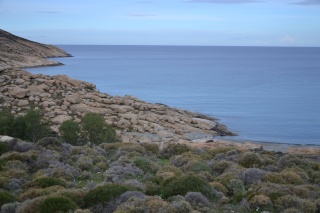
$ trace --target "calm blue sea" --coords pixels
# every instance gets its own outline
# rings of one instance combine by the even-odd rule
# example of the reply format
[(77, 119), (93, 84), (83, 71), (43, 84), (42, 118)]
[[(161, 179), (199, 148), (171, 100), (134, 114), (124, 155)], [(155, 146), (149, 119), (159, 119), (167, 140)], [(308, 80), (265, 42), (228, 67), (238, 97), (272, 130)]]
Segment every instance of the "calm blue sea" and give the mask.
[(315, 144), (320, 145), (320, 48), (251, 47), (194, 47), (172, 46), (82, 46), (65, 45), (60, 46), (75, 57), (54, 59), (66, 64), (64, 66), (27, 69), (33, 73), (41, 73), (50, 75), (65, 74), (71, 77), (95, 83), (100, 91), (113, 95), (123, 96), (129, 94), (152, 103), (161, 103), (171, 106), (191, 110), (219, 118), (221, 122), (240, 135), (233, 139), (272, 142), (303, 144)]

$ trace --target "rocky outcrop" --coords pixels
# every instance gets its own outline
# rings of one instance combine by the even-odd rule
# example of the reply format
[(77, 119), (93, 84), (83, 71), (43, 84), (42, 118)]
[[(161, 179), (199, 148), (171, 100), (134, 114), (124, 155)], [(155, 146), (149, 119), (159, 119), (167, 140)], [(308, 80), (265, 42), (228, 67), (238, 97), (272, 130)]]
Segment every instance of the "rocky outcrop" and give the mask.
[(0, 74), (0, 108), (10, 108), (12, 112), (18, 115), (23, 113), (32, 106), (42, 109), (45, 116), (53, 122), (52, 129), (57, 130), (60, 124), (66, 120), (72, 118), (78, 121), (85, 113), (90, 112), (98, 113), (104, 116), (106, 122), (112, 125), (118, 129), (118, 133), (122, 140), (128, 142), (187, 142), (196, 141), (200, 139), (206, 141), (217, 135), (233, 135), (223, 125), (218, 124), (216, 120), (206, 116), (188, 111), (169, 107), (165, 105), (148, 103), (131, 96), (126, 96), (122, 97), (109, 95), (98, 91), (93, 84), (86, 82), (72, 79), (64, 75), (54, 76), (49, 76), (38, 74), (32, 74), (26, 71), (14, 68), (3, 70)]
[(11, 34), (5, 31), (0, 29), (0, 70), (12, 67), (34, 67), (41, 66), (60, 65), (61, 63), (53, 61), (47, 60), (46, 58), (71, 56), (63, 50), (57, 47), (51, 45), (47, 45), (34, 42), (28, 40)]

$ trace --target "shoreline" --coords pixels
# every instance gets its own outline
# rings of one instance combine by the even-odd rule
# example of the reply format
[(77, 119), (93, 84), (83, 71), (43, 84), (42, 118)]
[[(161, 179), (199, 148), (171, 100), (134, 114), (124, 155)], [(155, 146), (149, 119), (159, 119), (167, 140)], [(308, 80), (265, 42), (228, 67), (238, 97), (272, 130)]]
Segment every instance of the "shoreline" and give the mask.
[[(295, 152), (299, 152), (306, 153), (305, 149), (319, 149), (320, 154), (320, 145), (314, 144), (298, 144), (288, 143), (274, 142), (260, 141), (246, 140), (236, 139), (232, 139), (233, 135), (228, 135), (226, 136), (213, 136), (212, 140), (208, 140), (208, 138), (204, 138), (191, 141), (196, 144), (202, 143), (206, 145), (217, 142), (223, 144), (230, 146), (248, 147), (250, 149), (259, 149), (256, 147), (263, 147), (263, 150), (270, 151), (286, 153), (290, 153), (294, 149)], [(197, 114), (201, 118), (214, 121), (219, 121), (220, 119), (211, 116), (196, 112), (191, 112)], [(30, 68), (38, 68), (50, 66), (62, 66), (65, 64), (58, 62), (60, 64), (55, 64), (45, 65), (47, 64), (37, 66), (25, 67), (21, 67), (21, 69)], [(225, 126), (228, 131), (235, 136), (238, 135), (228, 129), (228, 126)], [(152, 103), (157, 105), (161, 105), (172, 108), (165, 104), (159, 103)], [(177, 108), (177, 110), (190, 111), (178, 108)], [(63, 57), (54, 57), (57, 58), (65, 58)], [(65, 56), (68, 57), (74, 57), (72, 56)], [(74, 79), (77, 80), (79, 79)]]

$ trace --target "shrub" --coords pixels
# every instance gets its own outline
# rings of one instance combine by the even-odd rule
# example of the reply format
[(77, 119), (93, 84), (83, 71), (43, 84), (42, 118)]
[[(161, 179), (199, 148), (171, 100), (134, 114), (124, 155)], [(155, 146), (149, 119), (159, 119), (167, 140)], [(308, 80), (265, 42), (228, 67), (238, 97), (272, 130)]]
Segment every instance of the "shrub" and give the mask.
[(158, 145), (154, 143), (143, 143), (142, 146), (148, 151), (154, 154), (158, 154), (159, 152), (159, 145)]
[(271, 211), (273, 210), (273, 205), (271, 200), (268, 196), (264, 195), (255, 195), (250, 201), (250, 205), (251, 209), (256, 210)]
[(67, 198), (63, 197), (48, 197), (42, 202), (41, 203), (39, 207), (39, 211), (40, 213), (55, 212), (66, 212), (66, 213), (74, 210), (77, 209), (77, 205), (74, 202)]
[(170, 181), (163, 186), (163, 190), (162, 193), (165, 198), (170, 197), (176, 195), (184, 195), (188, 193), (189, 192), (200, 192), (209, 198), (215, 198), (216, 194), (215, 193), (216, 191), (209, 184), (209, 183), (202, 179), (198, 177), (194, 176), (181, 176), (176, 178), (175, 178)]
[(255, 167), (259, 167), (262, 163), (258, 155), (254, 153), (245, 153), (239, 160), (239, 164), (247, 168)]
[(43, 116), (43, 112), (39, 110), (29, 109), (26, 114), (23, 118), (25, 122), (26, 127), (24, 131), (25, 131), (25, 138), (23, 139), (29, 140), (33, 142), (35, 142), (45, 137), (50, 135), (51, 130), (50, 129), (50, 123)]
[(160, 152), (163, 157), (168, 158), (173, 157), (171, 156), (179, 155), (183, 153), (188, 152), (192, 149), (191, 148), (185, 144), (174, 143), (170, 143)]
[(69, 143), (73, 145), (77, 145), (78, 143), (80, 131), (80, 125), (76, 122), (73, 120), (68, 120), (64, 122), (63, 122), (59, 128), (59, 131), (63, 139), (66, 143)]
[(36, 143), (38, 145), (44, 147), (53, 147), (51, 146), (61, 147), (62, 145), (62, 144), (57, 138), (51, 137), (45, 137), (47, 138), (43, 138)]
[(188, 163), (188, 164), (184, 166), (184, 168), (186, 171), (198, 173), (203, 172), (211, 172), (211, 170), (210, 166), (206, 163), (201, 161), (193, 160)]
[(283, 171), (285, 172), (277, 173), (268, 173), (263, 176), (262, 180), (265, 182), (269, 182), (281, 184), (302, 184), (305, 182), (297, 173), (290, 171)]
[(203, 159), (208, 160), (212, 159), (218, 154), (225, 154), (232, 150), (234, 150), (234, 148), (226, 147), (221, 147), (217, 148), (213, 148), (207, 151), (207, 153), (202, 156)]
[(15, 213), (17, 208), (20, 204), (19, 202), (14, 202), (16, 203), (9, 203), (2, 205), (1, 209), (0, 207), (0, 212), (3, 213)]
[(290, 195), (286, 195), (277, 199), (275, 203), (275, 207), (280, 211), (282, 211), (289, 208), (293, 208), (298, 209), (306, 213), (315, 213), (317, 208), (316, 204), (308, 200), (302, 199), (295, 196)]
[(66, 185), (66, 183), (62, 180), (57, 178), (47, 177), (41, 177), (43, 178), (38, 178), (34, 180), (30, 183), (31, 186), (36, 187), (45, 188), (49, 187), (54, 186), (56, 185), (65, 187)]
[(215, 163), (212, 167), (213, 171), (219, 174), (219, 175), (223, 173), (228, 168), (232, 165), (232, 163), (228, 161), (224, 160), (220, 161), (219, 161)]
[(84, 116), (81, 120), (81, 130), (84, 137), (91, 143), (95, 145), (97, 145), (105, 142), (109, 143), (118, 141), (115, 130), (112, 126), (107, 124), (102, 116), (98, 114), (94, 113), (88, 113), (84, 115)]
[(9, 192), (0, 190), (0, 208), (3, 204), (15, 202), (16, 201), (16, 197), (10, 193)]
[(45, 198), (46, 197), (39, 197), (31, 200), (27, 200), (17, 207), (16, 212), (17, 213), (32, 213), (39, 212), (39, 207), (42, 202)]
[(187, 201), (193, 206), (205, 206), (209, 207), (210, 206), (210, 202), (209, 201), (202, 193), (198, 192), (188, 192), (185, 196), (186, 201)]
[(134, 191), (137, 189), (136, 188), (129, 186), (117, 184), (105, 184), (107, 185), (99, 186), (91, 190), (85, 195), (84, 199), (85, 203), (85, 207), (90, 207), (94, 205), (99, 203), (103, 203), (108, 202), (122, 194), (127, 191)]
[(137, 167), (141, 169), (145, 172), (149, 172), (151, 173), (155, 172), (159, 169), (159, 165), (158, 165), (155, 163), (151, 161), (147, 158), (141, 157), (135, 157), (134, 159), (134, 163)]
[(256, 168), (249, 168), (244, 171), (244, 183), (246, 187), (249, 187), (254, 184), (261, 182), (261, 181), (263, 177), (267, 172), (263, 170)]
[(9, 151), (9, 148), (8, 143), (4, 142), (0, 142), (0, 155), (1, 155)]
[(8, 110), (0, 110), (0, 135), (5, 135), (14, 136), (12, 135), (13, 131), (14, 119), (14, 115)]

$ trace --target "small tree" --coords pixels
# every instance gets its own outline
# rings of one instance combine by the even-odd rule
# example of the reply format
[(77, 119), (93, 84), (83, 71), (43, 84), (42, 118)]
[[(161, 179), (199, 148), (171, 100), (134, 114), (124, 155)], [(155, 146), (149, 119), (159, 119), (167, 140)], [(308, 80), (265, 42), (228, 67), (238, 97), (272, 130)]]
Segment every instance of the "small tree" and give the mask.
[(79, 138), (80, 131), (80, 127), (78, 123), (73, 120), (68, 120), (64, 122), (63, 122), (59, 128), (60, 133), (64, 141), (73, 145), (77, 145)]
[(88, 113), (82, 118), (81, 122), (82, 132), (83, 136), (93, 144), (97, 145), (104, 142), (113, 142), (117, 141), (115, 129), (112, 126), (107, 124), (102, 116), (98, 114), (94, 113)]

